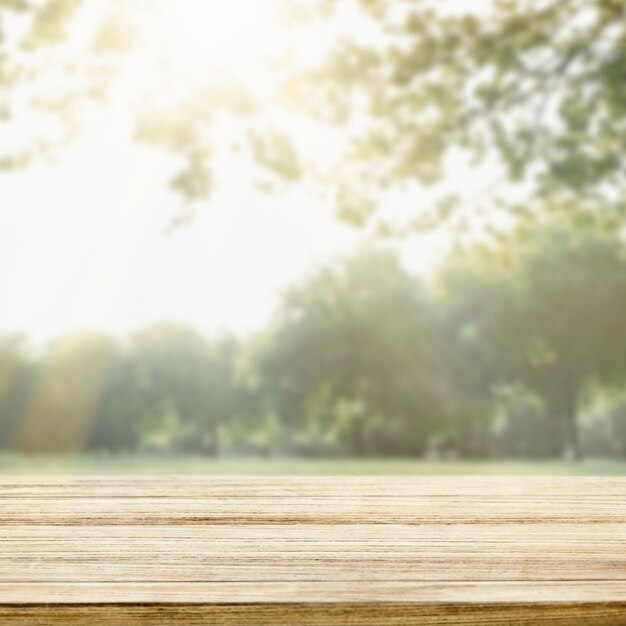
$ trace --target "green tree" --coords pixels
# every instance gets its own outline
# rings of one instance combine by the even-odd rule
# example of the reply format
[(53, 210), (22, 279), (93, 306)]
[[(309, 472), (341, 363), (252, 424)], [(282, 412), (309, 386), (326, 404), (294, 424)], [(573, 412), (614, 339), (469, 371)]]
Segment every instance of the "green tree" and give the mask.
[[(36, 159), (54, 159), (60, 149), (77, 136), (83, 125), (85, 113), (96, 104), (104, 102), (120, 66), (132, 44), (130, 25), (125, 23), (121, 3), (116, 0), (101, 6), (87, 0), (45, 0), (38, 2), (23, 0), (0, 0), (0, 130), (2, 141), (0, 152), (0, 170), (12, 170), (29, 164)], [(82, 19), (90, 10), (96, 19)]]
[[(215, 103), (218, 108), (241, 114), (240, 123), (249, 129), (249, 151), (257, 163), (288, 183), (301, 178), (314, 179), (336, 204), (340, 216), (358, 225), (377, 223), (382, 232), (415, 232), (448, 222), (468, 225), (482, 209), (497, 209), (516, 219), (532, 220), (538, 215), (562, 212), (575, 224), (600, 223), (604, 228), (619, 230), (626, 217), (623, 127), (626, 122), (625, 70), (626, 64), (626, 25), (622, 0), (495, 0), (490, 8), (480, 11), (469, 1), (463, 10), (427, 0), (355, 0), (354, 27), (335, 41), (323, 61), (310, 65), (294, 63), (280, 65), (281, 77), (271, 106), (282, 109), (282, 118), (333, 129), (343, 147), (320, 162), (311, 157), (285, 126), (265, 121), (266, 108), (249, 93)], [(191, 105), (163, 117), (146, 139), (161, 138), (160, 143), (189, 157), (188, 180), (210, 180), (215, 151), (201, 151), (196, 144), (220, 118), (199, 105), (206, 92), (191, 96)], [(437, 187), (434, 196), (401, 228), (378, 214), (388, 192), (414, 188), (414, 183)], [(300, 27), (330, 30), (347, 3), (316, 1), (308, 11), (299, 11)], [(441, 184), (460, 164), (485, 176), (484, 191), (468, 194)], [(198, 185), (187, 183), (180, 189), (195, 198)]]
[(437, 321), (442, 339), (443, 359), (450, 382), (447, 389), (446, 431), (440, 445), (444, 450), (449, 449), (464, 456), (484, 457), (490, 453), (490, 437), (498, 389), (511, 383), (511, 356), (519, 348), (517, 331), (514, 327), (514, 320), (510, 315), (510, 291), (514, 286), (510, 271), (495, 259), (485, 256), (477, 246), (468, 250), (458, 251), (447, 258), (440, 269), (436, 284)]
[[(278, 180), (314, 179), (336, 203), (341, 216), (359, 225), (378, 221), (385, 232), (396, 228), (377, 213), (388, 190), (411, 189), (414, 183), (432, 185), (444, 179), (462, 161), (474, 168), (486, 164), (497, 180), (478, 196), (444, 188), (406, 225), (409, 231), (472, 217), (484, 206), (496, 207), (516, 218), (561, 211), (577, 223), (598, 222), (617, 231), (626, 218), (624, 159), (626, 32), (623, 0), (496, 0), (483, 12), (469, 1), (463, 9), (427, 0), (356, 0), (350, 3), (319, 0), (303, 5), (295, 0), (283, 2), (286, 27), (332, 32), (347, 4), (356, 7), (352, 27), (336, 40), (323, 60), (310, 63), (298, 62), (299, 54), (284, 54), (275, 66), (270, 96), (262, 98), (235, 76), (211, 76), (165, 108), (150, 106), (140, 112), (136, 136), (184, 157), (185, 166), (173, 178), (174, 187), (193, 201), (209, 196), (215, 187), (215, 163), (222, 148), (214, 135), (228, 117), (238, 120), (237, 147)], [(4, 107), (7, 120), (21, 108), (8, 102), (25, 86), (36, 86), (33, 106), (55, 114), (73, 109), (68, 118), (76, 119), (83, 102), (104, 94), (119, 64), (119, 52), (128, 53), (134, 25), (124, 4), (113, 3), (103, 14), (84, 55), (54, 61), (76, 80), (60, 97), (57, 83), (38, 79), (49, 75), (48, 52), (63, 50), (63, 42), (79, 34), (74, 19), (88, 0), (46, 0), (38, 4), (15, 0), (4, 0), (0, 5), (4, 29), (0, 74), (7, 98)], [(297, 121), (310, 128), (332, 129), (342, 148), (315, 161), (291, 132)], [(6, 167), (28, 159), (19, 151), (3, 159)], [(15, 15), (29, 23), (27, 29), (12, 29)], [(8, 33), (26, 33), (14, 46)], [(506, 193), (500, 193), (497, 181), (506, 181)], [(470, 211), (455, 211), (461, 205)]]
[(143, 414), (142, 399), (138, 377), (128, 350), (116, 345), (107, 353), (106, 358), (108, 362), (107, 375), (102, 384), (99, 400), (94, 410), (87, 446), (91, 449), (106, 449), (114, 452), (135, 450), (141, 441), (143, 423), (141, 418)]
[[(488, 164), (495, 176), (479, 196), (465, 197), (461, 191), (443, 192), (429, 214), (417, 215), (411, 227), (418, 229), (458, 215), (452, 208), (464, 205), (474, 221), (477, 210), (488, 203), (516, 217), (562, 211), (575, 222), (601, 222), (606, 228), (619, 229), (626, 218), (623, 126), (626, 122), (626, 24), (623, 0), (496, 0), (482, 11), (469, 1), (461, 9), (425, 0), (356, 0), (373, 35), (348, 37), (336, 43), (325, 63), (308, 71), (294, 72), (289, 86), (295, 107), (327, 123), (335, 123), (347, 129), (345, 158), (339, 187), (364, 193), (362, 210), (355, 213), (358, 221), (366, 220), (377, 210), (385, 190), (416, 182), (428, 185), (438, 182), (459, 166), (459, 158), (472, 167)], [(322, 23), (341, 9), (341, 4), (321, 1), (324, 8), (315, 18)], [(357, 131), (351, 122), (358, 120)]]
[(549, 458), (554, 456), (554, 436), (553, 421), (547, 413), (545, 402), (538, 396), (519, 385), (515, 385), (498, 390), (496, 401), (496, 407), (490, 436), (492, 445), (492, 453), (498, 456), (508, 458), (515, 457), (528, 459), (539, 458)]
[(626, 262), (623, 243), (617, 237), (583, 236), (566, 231), (556, 230), (536, 239), (524, 252), (521, 261), (518, 295), (513, 316), (519, 320), (520, 337), (526, 348), (519, 352), (518, 370), (524, 383), (544, 398), (552, 416), (561, 419), (560, 429), (565, 448), (578, 457), (580, 453), (577, 418), (581, 391), (591, 381), (609, 382), (626, 374), (626, 328), (622, 313), (626, 308)]
[(394, 256), (385, 252), (365, 251), (336, 266), (323, 269), (287, 292), (267, 345), (258, 355), (258, 372), (268, 391), (281, 422), (289, 432), (334, 432), (350, 453), (360, 456), (370, 454), (418, 454), (423, 452), (441, 413), (441, 372), (436, 334), (426, 293), (413, 276), (404, 270)]
[(28, 452), (79, 452), (88, 448), (94, 424), (101, 409), (101, 402), (111, 374), (116, 364), (117, 348), (115, 342), (106, 335), (76, 332), (53, 341), (37, 366), (14, 436), (14, 444), (17, 449)]
[(14, 446), (21, 419), (25, 412), (35, 373), (35, 365), (27, 352), (25, 337), (12, 335), (0, 338), (0, 449), (10, 449)]
[(458, 378), (471, 397), (484, 398), (499, 385), (519, 384), (539, 396), (545, 403), (551, 426), (546, 437), (551, 453), (578, 457), (580, 453), (578, 423), (581, 395), (590, 383), (607, 383), (621, 380), (626, 374), (626, 328), (622, 314), (626, 306), (626, 261), (623, 242), (617, 237), (577, 231), (570, 228), (549, 227), (519, 245), (513, 243), (499, 256), (492, 256), (490, 263), (504, 263), (508, 252), (512, 265), (508, 270), (472, 274), (472, 279), (460, 281), (465, 287), (449, 292), (461, 321), (457, 327), (457, 356), (461, 361)]
[(170, 445), (216, 454), (219, 448), (219, 430), (237, 415), (238, 388), (235, 379), (235, 368), (238, 351), (236, 343), (227, 338), (210, 344), (200, 333), (187, 327), (169, 324), (158, 324), (138, 333), (133, 339), (131, 346), (133, 364), (144, 422), (143, 431), (170, 429), (168, 435), (174, 438)]

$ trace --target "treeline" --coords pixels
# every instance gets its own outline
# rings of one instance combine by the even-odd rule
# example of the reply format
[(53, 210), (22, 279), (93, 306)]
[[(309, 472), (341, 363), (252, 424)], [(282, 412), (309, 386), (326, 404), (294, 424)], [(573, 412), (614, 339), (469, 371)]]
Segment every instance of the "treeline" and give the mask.
[(409, 273), (389, 250), (365, 249), (311, 275), (285, 293), (275, 317), (265, 331), (242, 342), (230, 337), (207, 338), (191, 328), (169, 324), (153, 325), (122, 342), (104, 334), (74, 333), (52, 342), (43, 350), (34, 350), (23, 336), (4, 337), (0, 343), (0, 448), (7, 451), (49, 452), (166, 450), (176, 453), (327, 456), (551, 457), (589, 455), (626, 457), (626, 401), (622, 401), (626, 372), (626, 261), (623, 242), (617, 237), (549, 227), (520, 242), (511, 241), (454, 253), (428, 282)]

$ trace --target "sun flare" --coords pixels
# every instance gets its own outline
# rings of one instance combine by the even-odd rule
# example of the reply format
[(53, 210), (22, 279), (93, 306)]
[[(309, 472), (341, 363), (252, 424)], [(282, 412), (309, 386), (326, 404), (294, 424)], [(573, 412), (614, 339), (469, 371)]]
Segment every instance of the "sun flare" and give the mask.
[(160, 64), (176, 74), (188, 87), (190, 83), (205, 80), (209, 72), (227, 72), (245, 80), (259, 71), (260, 61), (275, 50), (281, 41), (281, 29), (276, 22), (275, 0), (153, 0), (146, 5), (149, 18), (150, 32), (148, 33), (149, 47), (158, 58)]

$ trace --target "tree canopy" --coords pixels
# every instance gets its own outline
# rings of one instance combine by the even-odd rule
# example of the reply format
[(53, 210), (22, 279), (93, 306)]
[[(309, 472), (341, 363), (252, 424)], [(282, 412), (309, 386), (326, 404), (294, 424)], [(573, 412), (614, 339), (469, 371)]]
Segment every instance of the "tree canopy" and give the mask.
[[(263, 179), (264, 188), (306, 180), (336, 206), (340, 216), (359, 225), (377, 225), (382, 232), (412, 232), (444, 223), (465, 224), (491, 208), (516, 219), (531, 220), (547, 212), (561, 212), (580, 225), (596, 221), (609, 230), (619, 230), (626, 216), (624, 153), (626, 39), (623, 1), (619, 0), (495, 0), (485, 3), (434, 2), (430, 0), (347, 0), (343, 2), (283, 0), (278, 3), (278, 27), (295, 33), (267, 69), (267, 86), (259, 90), (235, 74), (211, 72), (165, 103), (149, 97), (137, 112), (137, 137), (182, 156), (184, 165), (173, 176), (172, 185), (192, 202), (210, 196), (217, 184), (216, 164), (222, 152), (236, 149), (272, 175)], [(91, 0), (4, 0), (0, 5), (2, 25), (0, 79), (4, 85), (3, 118), (13, 121), (23, 113), (24, 92), (35, 109), (62, 116), (66, 130), (73, 128), (86, 101), (103, 96), (132, 56), (132, 42), (141, 44), (141, 25), (150, 30), (149, 15), (138, 18), (125, 3), (112, 3), (97, 19), (80, 52), (63, 44), (79, 38), (79, 19)], [(382, 213), (388, 193), (434, 187), (406, 223), (386, 219)], [(4, 155), (5, 168), (24, 164), (32, 152), (63, 141), (67, 133), (56, 131)], [(299, 32), (336, 33), (313, 60), (304, 59), (298, 48)], [(485, 187), (465, 194), (453, 175), (462, 168), (484, 177)], [(217, 136), (233, 119), (236, 131), (225, 144)], [(145, 87), (148, 94), (169, 92), (166, 82)], [(334, 147), (316, 154), (310, 138)], [(69, 80), (49, 81), (52, 71), (65, 72)]]
[(457, 384), (469, 390), (460, 404), (468, 407), (468, 398), (477, 397), (483, 401), (489, 397), (486, 392), (500, 386), (520, 385), (542, 399), (552, 420), (549, 442), (553, 453), (563, 452), (575, 456), (579, 454), (578, 420), (585, 393), (593, 383), (610, 384), (626, 373), (626, 328), (623, 322), (623, 312), (626, 308), (626, 259), (622, 240), (615, 236), (607, 237), (553, 225), (537, 233), (522, 245), (514, 244), (513, 265), (502, 272), (493, 266), (494, 259), (474, 254), (457, 259), (445, 268), (444, 283), (447, 294), (445, 309), (447, 333), (451, 337), (450, 360), (458, 369)]
[(276, 408), (280, 417), (289, 427), (309, 418), (314, 429), (330, 425), (355, 455), (422, 453), (426, 447), (428, 433), (440, 417), (443, 403), (443, 374), (434, 319), (425, 289), (390, 254), (368, 251), (347, 260), (341, 267), (324, 269), (287, 293), (273, 332), (268, 333), (265, 348), (258, 353), (258, 371), (270, 397), (281, 402)]
[[(428, 283), (407, 270), (390, 250), (368, 247), (311, 273), (287, 290), (270, 325), (245, 341), (221, 336), (207, 338), (192, 328), (171, 324), (152, 325), (123, 341), (98, 333), (72, 333), (35, 352), (19, 335), (0, 340), (0, 449), (28, 452), (155, 450), (201, 454), (269, 454), (375, 456), (453, 455), (477, 458), (500, 456), (574, 457), (584, 453), (622, 456), (626, 378), (626, 260), (620, 239), (551, 225), (530, 240), (492, 250), (487, 256), (479, 250), (451, 257)], [(494, 253), (500, 261), (505, 251), (510, 262), (494, 268)]]

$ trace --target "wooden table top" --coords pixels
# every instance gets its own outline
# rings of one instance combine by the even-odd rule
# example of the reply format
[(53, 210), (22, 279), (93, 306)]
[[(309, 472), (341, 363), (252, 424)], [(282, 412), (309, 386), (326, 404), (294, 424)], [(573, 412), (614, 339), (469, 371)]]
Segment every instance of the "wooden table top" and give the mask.
[(626, 478), (445, 477), (74, 477), (0, 478), (0, 624), (138, 624), (311, 625), (507, 624), (626, 625)]

